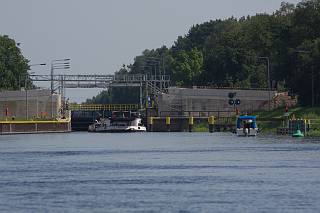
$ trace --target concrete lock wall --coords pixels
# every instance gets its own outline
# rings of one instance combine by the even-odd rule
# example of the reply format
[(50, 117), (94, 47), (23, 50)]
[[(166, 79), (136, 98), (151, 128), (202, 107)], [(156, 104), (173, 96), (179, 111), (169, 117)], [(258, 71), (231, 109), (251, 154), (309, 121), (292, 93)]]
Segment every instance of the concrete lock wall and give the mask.
[(6, 111), (8, 115), (7, 119), (11, 119), (13, 118), (21, 120), (21, 119), (46, 118), (52, 118), (50, 117), (56, 118), (61, 107), (61, 99), (60, 95), (56, 94), (51, 95), (51, 90), (29, 90), (25, 91), (4, 91), (0, 92), (0, 120), (6, 120)]
[[(250, 112), (258, 110), (267, 110), (269, 107), (269, 91), (263, 90), (244, 90), (222, 89), (202, 89), (180, 88), (173, 87), (169, 89), (168, 94), (160, 94), (158, 101), (159, 109), (160, 114), (165, 115), (164, 111), (230, 111), (234, 111), (234, 107), (228, 104), (229, 99), (228, 94), (231, 92), (236, 94), (235, 99), (241, 99), (241, 104), (237, 106), (240, 112)], [(273, 100), (277, 95), (277, 91), (270, 91), (271, 107), (273, 107)], [(220, 116), (231, 116), (226, 114)]]

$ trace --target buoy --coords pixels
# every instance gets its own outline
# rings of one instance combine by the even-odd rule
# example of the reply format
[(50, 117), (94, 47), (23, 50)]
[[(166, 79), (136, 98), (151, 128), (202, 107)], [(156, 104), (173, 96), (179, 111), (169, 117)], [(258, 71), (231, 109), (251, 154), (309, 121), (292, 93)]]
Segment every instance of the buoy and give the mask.
[(291, 136), (294, 137), (304, 137), (304, 135), (300, 130), (296, 130), (296, 132)]

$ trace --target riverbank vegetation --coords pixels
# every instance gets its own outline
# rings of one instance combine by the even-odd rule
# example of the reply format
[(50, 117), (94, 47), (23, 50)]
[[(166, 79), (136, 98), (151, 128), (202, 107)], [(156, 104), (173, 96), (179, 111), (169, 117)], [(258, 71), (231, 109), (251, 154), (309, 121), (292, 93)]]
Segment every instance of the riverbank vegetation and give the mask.
[(208, 122), (207, 122), (201, 121), (203, 122), (195, 122), (192, 130), (194, 132), (208, 132), (209, 130)]
[[(165, 46), (155, 49), (143, 51), (142, 55), (136, 56), (133, 63), (122, 67), (116, 74), (167, 74), (171, 76), (172, 84), (176, 86), (190, 87), (194, 85), (219, 87), (220, 86), (248, 88), (268, 88), (267, 73), (268, 60), (270, 64), (270, 78), (271, 86), (279, 90), (288, 90), (292, 94), (298, 95), (300, 106), (320, 105), (320, 85), (315, 83), (320, 81), (320, 27), (320, 0), (305, 0), (296, 5), (288, 3), (282, 3), (280, 8), (272, 14), (259, 14), (238, 18), (232, 17), (223, 20), (219, 19), (192, 26), (186, 35), (178, 37), (171, 48)], [(131, 90), (127, 89), (127, 97), (131, 96)]]
[[(307, 136), (315, 136), (319, 137), (320, 135), (320, 107), (293, 107), (295, 108), (291, 108), (288, 110), (289, 118), (292, 119), (303, 119), (310, 120), (311, 126), (310, 132), (307, 133)], [(285, 113), (283, 108), (279, 108), (272, 111), (268, 111), (256, 112), (255, 114), (257, 117), (258, 124), (260, 129), (265, 133), (276, 133), (277, 128), (285, 125), (284, 121), (284, 117)]]
[[(285, 112), (283, 108), (279, 108), (271, 111), (266, 111), (256, 112), (252, 114), (257, 116), (257, 123), (259, 128), (262, 133), (267, 134), (271, 133), (275, 135), (278, 127), (283, 127), (286, 125), (284, 121), (285, 121)], [(303, 119), (310, 120), (311, 125), (310, 128), (310, 132), (308, 132), (306, 136), (312, 136), (320, 137), (320, 107), (294, 107), (289, 109), (287, 113), (290, 119)], [(208, 132), (208, 123), (204, 121), (200, 122), (195, 122), (193, 129), (194, 132)], [(236, 117), (233, 117), (234, 123), (236, 122)]]
[[(194, 85), (200, 86), (217, 87), (221, 86), (243, 88), (268, 88), (268, 61), (270, 66), (270, 85), (279, 91), (288, 90), (293, 95), (297, 95), (300, 106), (320, 106), (320, 79), (320, 22), (320, 0), (304, 0), (296, 5), (283, 2), (278, 10), (271, 14), (259, 14), (237, 18), (233, 17), (214, 20), (192, 26), (184, 36), (179, 36), (171, 47), (164, 46), (154, 49), (143, 51), (141, 55), (135, 57), (132, 64), (122, 66), (115, 74), (166, 74), (171, 76), (172, 85), (177, 86), (190, 87)], [(12, 39), (5, 35), (0, 35), (0, 89), (17, 89), (25, 85), (32, 85), (27, 72), (30, 68), (27, 59), (23, 57), (18, 44)], [(87, 100), (88, 103), (139, 103), (139, 89), (114, 88), (107, 92), (103, 92), (92, 99)]]

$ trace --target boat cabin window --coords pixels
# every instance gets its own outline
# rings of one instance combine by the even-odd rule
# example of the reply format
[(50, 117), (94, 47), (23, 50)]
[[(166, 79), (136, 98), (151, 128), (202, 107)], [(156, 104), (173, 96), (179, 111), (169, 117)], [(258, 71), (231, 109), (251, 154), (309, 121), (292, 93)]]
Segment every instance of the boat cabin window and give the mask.
[(255, 128), (254, 124), (252, 120), (243, 120), (242, 124), (243, 122), (243, 128)]
[(257, 128), (256, 119), (254, 116), (240, 116), (237, 120), (237, 124), (236, 122), (237, 128)]

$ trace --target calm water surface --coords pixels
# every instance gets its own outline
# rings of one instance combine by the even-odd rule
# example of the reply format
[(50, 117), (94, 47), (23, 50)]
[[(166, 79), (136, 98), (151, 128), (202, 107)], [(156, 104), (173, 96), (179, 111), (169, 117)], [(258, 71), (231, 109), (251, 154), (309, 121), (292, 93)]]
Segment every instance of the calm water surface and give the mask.
[(66, 134), (22, 135), (0, 136), (0, 212), (184, 212), (320, 212), (320, 141), (315, 139), (293, 139), (289, 137), (261, 136), (254, 138), (238, 138), (231, 134), (219, 133), (172, 133), (102, 134), (72, 133)]

